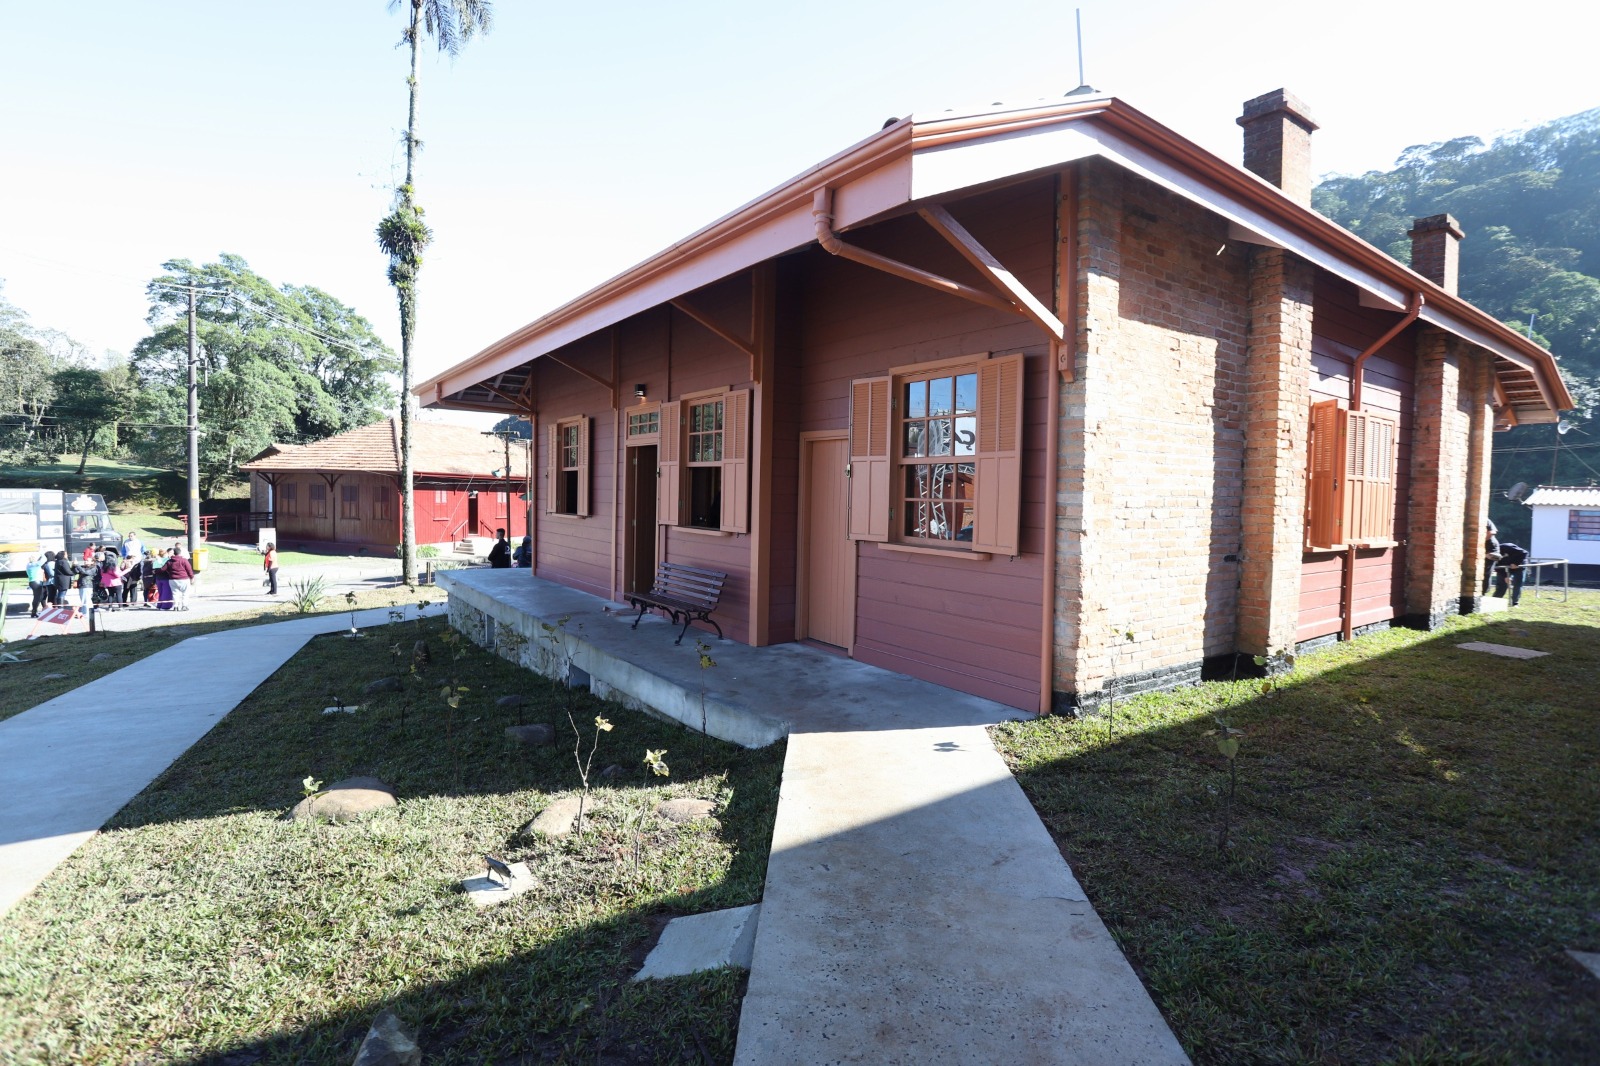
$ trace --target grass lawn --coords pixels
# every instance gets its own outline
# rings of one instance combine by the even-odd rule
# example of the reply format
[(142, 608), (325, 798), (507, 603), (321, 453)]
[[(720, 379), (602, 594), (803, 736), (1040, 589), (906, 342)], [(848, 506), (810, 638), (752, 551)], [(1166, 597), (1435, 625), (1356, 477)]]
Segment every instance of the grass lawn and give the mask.
[[(144, 543), (167, 547), (170, 542), (182, 541), (186, 535), (182, 520), (167, 514), (144, 511), (133, 511), (114, 516), (113, 521), (118, 530), (125, 533), (131, 530), (137, 532)], [(253, 545), (228, 544), (220, 541), (208, 541), (208, 564), (219, 565), (238, 564), (261, 567), (261, 557)], [(303, 564), (324, 564), (350, 557), (350, 553), (341, 548), (336, 554), (279, 550), (279, 568)]]
[[(28, 641), (23, 638), (33, 622), (25, 617), (7, 619), (4, 649), (28, 662), (0, 664), (0, 720), (6, 719), (187, 638), (224, 629), (289, 620), (302, 616), (290, 600), (294, 590), (284, 587), (285, 601), (231, 614), (190, 619), (190, 614), (164, 625), (141, 630), (118, 630), (119, 616), (108, 618), (105, 628), (93, 634), (81, 631), (84, 622), (73, 623), (80, 631)], [(442, 602), (445, 596), (437, 590), (423, 587), (409, 593), (404, 587), (357, 591), (356, 609), (409, 606), (419, 602)], [(343, 592), (326, 595), (313, 614), (339, 614), (350, 610)], [(50, 674), (63, 675), (53, 680), (44, 680)], [(17, 582), (11, 583), (14, 596)]]
[[(597, 713), (616, 727), (601, 734), (593, 772), (618, 767), (593, 790), (584, 834), (559, 841), (524, 839), (518, 829), (548, 803), (578, 787), (563, 690), (470, 645), (448, 643), (442, 619), (371, 629), (368, 639), (319, 638), (226, 718), (0, 923), (0, 1046), (6, 1063), (349, 1063), (374, 1013), (387, 1005), (417, 1029), (428, 1063), (627, 1062), (731, 1062), (744, 976), (731, 970), (638, 985), (628, 983), (653, 932), (667, 916), (756, 902), (761, 893), (781, 770), (782, 745), (753, 753), (577, 693), (575, 715), (591, 740)], [(285, 820), (307, 774), (328, 783), (356, 774), (374, 774), (396, 788), (400, 805), (358, 823), (316, 826)], [(482, 873), (485, 852), (528, 862), (543, 883), (533, 892), (480, 912), (457, 890), (458, 879)], [(405, 672), (416, 639), (427, 640), (433, 662), (402, 692), (365, 698), (357, 715), (322, 715), (334, 685), (352, 694), (368, 679)], [(694, 796), (717, 801), (716, 819), (676, 826), (653, 814), (659, 800)], [(526, 750), (506, 739), (506, 726), (541, 721), (556, 727), (556, 745)], [(653, 777), (641, 763), (646, 749), (665, 749), (671, 777)], [(451, 681), (469, 688), (453, 712), (437, 691)], [(526, 707), (499, 708), (495, 697), (525, 692)]]
[(60, 462), (29, 467), (8, 467), (0, 476), (0, 486), (53, 488), (73, 492), (87, 492), (102, 494), (114, 513), (127, 508), (141, 507), (158, 509), (174, 507), (184, 498), (184, 475), (176, 471), (127, 463), (90, 455), (83, 476), (77, 473), (79, 456), (75, 454), (62, 455)]
[[(1595, 981), (1565, 958), (1564, 949), (1600, 951), (1600, 593), (1575, 591), (1571, 603), (1526, 598), (1513, 613), (1454, 619), (1440, 633), (1388, 630), (1307, 657), (1265, 691), (1261, 680), (1217, 684), (1119, 701), (1113, 717), (1051, 718), (999, 727), (996, 739), (1084, 887), (1196, 1063), (1571, 1063), (1600, 1061), (1600, 998)], [(1229, 769), (1217, 746), (1215, 714), (1242, 730), (1228, 849), (1219, 850), (1219, 830), (1228, 807)], [(1471, 639), (1542, 650), (1547, 658), (1519, 661), (1458, 649)]]

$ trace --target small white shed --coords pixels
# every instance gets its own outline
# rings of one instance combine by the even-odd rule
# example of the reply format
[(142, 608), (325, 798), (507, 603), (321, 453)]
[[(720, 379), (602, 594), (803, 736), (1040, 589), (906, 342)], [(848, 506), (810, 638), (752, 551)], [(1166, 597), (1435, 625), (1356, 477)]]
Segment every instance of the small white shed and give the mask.
[(1532, 511), (1532, 528), (1528, 548), (1533, 558), (1565, 558), (1575, 565), (1600, 565), (1600, 486), (1540, 486), (1523, 501)]

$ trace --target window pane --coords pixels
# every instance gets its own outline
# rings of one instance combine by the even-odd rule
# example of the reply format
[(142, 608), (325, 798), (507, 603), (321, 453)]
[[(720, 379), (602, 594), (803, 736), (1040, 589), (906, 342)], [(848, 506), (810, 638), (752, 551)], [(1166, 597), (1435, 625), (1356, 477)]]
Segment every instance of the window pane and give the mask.
[(954, 454), (960, 456), (975, 454), (976, 430), (976, 416), (960, 416), (955, 419)]
[(927, 496), (927, 480), (929, 467), (920, 464), (905, 467), (905, 496), (912, 498), (917, 498)]
[(925, 504), (911, 503), (906, 506), (906, 520), (904, 526), (904, 534), (913, 537), (927, 537), (928, 510)]
[(952, 422), (948, 419), (931, 419), (928, 423), (928, 455), (950, 455), (952, 446)]
[(917, 418), (926, 416), (926, 382), (919, 381), (907, 384), (905, 409), (906, 417), (911, 418)]
[(931, 473), (931, 481), (929, 489), (929, 496), (936, 498), (952, 498), (955, 494), (955, 468), (949, 464), (935, 464), (929, 468)]
[(929, 415), (947, 415), (952, 413), (953, 401), (953, 378), (940, 378), (929, 381)]
[(976, 411), (976, 398), (977, 378), (976, 374), (964, 374), (956, 377), (956, 411), (960, 413), (970, 413)]
[(925, 423), (919, 422), (909, 422), (905, 425), (904, 456), (909, 457), (921, 457), (927, 453), (923, 450), (925, 430)]

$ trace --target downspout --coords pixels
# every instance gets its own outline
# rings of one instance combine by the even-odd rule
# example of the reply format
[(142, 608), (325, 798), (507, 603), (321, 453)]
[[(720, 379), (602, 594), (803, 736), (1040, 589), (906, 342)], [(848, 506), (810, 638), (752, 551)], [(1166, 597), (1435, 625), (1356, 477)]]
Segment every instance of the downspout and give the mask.
[[(1369, 346), (1356, 357), (1351, 374), (1351, 411), (1360, 411), (1364, 365), (1369, 358), (1380, 350), (1417, 319), (1426, 300), (1420, 291), (1414, 291), (1409, 298), (1405, 315), (1378, 340)], [(1353, 636), (1354, 590), (1357, 548), (1352, 544), (1346, 547), (1341, 587), (1342, 640), (1349, 642)]]
[(1045, 539), (1042, 567), (1042, 614), (1040, 659), (1041, 683), (1039, 713), (1044, 716), (1053, 710), (1055, 597), (1056, 593), (1060, 402), (1062, 379), (1070, 378), (1075, 345), (1077, 241), (1077, 172), (1075, 168), (1066, 175), (1066, 208), (1063, 212), (1063, 189), (1058, 175), (1056, 196), (1058, 224), (1056, 256), (1057, 315), (1066, 318), (1066, 336), (1061, 342), (1050, 346), (1051, 363), (1048, 367), (1045, 491)]

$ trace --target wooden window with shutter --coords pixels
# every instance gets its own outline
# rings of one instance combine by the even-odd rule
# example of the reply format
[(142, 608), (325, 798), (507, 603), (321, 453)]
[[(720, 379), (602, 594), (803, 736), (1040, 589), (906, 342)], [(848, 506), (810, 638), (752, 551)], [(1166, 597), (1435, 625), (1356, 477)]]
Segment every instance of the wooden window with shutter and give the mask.
[(892, 377), (861, 379), (852, 383), (850, 442), (850, 536), (855, 540), (893, 541), (909, 545), (1010, 555), (1020, 554), (1023, 381), (1024, 356), (1017, 354), (994, 359), (980, 357), (931, 364), (925, 372), (914, 366)]
[(890, 436), (892, 379), (887, 377), (854, 380), (851, 386), (849, 442), (849, 506), (848, 535), (852, 540), (888, 541), (890, 519)]
[(721, 485), (720, 527), (724, 532), (745, 533), (749, 532), (750, 474), (749, 447), (750, 428), (749, 419), (751, 393), (747, 390), (728, 393), (724, 401)]
[(1328, 550), (1392, 541), (1394, 526), (1398, 426), (1393, 418), (1367, 411), (1353, 412), (1343, 408), (1340, 401), (1330, 400), (1314, 404), (1311, 409), (1307, 479), (1306, 522), (1306, 545), (1308, 549)]
[(548, 485), (546, 507), (548, 513), (585, 517), (591, 515), (589, 478), (591, 438), (589, 417), (560, 420), (550, 426), (548, 433), (547, 477)]

